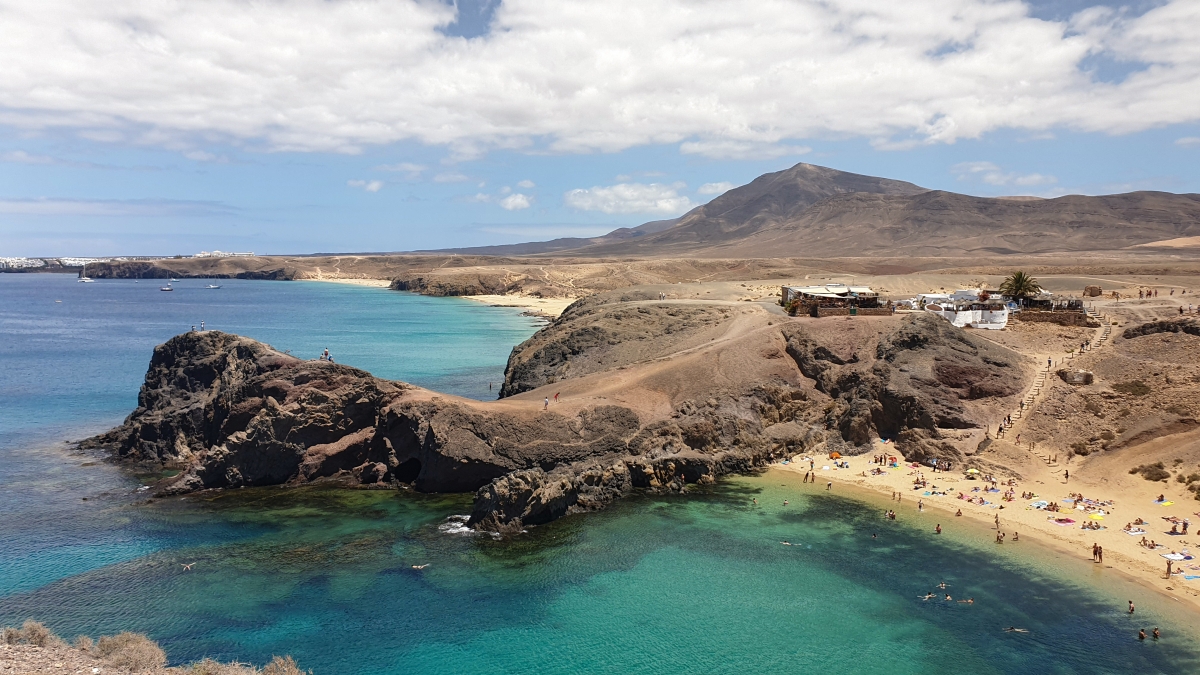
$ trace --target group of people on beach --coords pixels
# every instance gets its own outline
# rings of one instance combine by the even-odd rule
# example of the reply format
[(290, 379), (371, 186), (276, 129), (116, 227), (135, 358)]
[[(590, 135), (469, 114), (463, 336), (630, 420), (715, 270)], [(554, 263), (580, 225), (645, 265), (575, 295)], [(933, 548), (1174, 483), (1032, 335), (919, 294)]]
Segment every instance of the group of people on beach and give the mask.
[(323, 361), (327, 361), (333, 364), (334, 360), (328, 348), (325, 348), (322, 354), (320, 355), (319, 360)]

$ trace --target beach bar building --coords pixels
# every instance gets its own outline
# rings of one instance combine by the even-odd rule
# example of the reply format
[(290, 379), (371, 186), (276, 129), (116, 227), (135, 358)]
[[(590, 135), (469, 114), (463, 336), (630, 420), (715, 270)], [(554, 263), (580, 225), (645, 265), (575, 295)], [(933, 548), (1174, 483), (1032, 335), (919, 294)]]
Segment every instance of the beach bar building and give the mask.
[(830, 283), (821, 285), (803, 286), (781, 286), (781, 304), (794, 314), (809, 314), (813, 316), (844, 315), (851, 315), (873, 313), (890, 313), (890, 310), (881, 307), (879, 293), (868, 286), (853, 286), (840, 283)]

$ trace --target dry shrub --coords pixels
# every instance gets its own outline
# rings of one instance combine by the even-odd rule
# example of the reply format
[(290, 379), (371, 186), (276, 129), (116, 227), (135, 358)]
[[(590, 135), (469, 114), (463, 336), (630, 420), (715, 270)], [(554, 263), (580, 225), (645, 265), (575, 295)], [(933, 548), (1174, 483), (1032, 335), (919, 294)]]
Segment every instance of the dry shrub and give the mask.
[(1152, 481), (1164, 481), (1170, 478), (1170, 473), (1166, 470), (1163, 462), (1157, 462), (1153, 464), (1140, 465), (1129, 470), (1129, 474), (1141, 474), (1144, 479)]
[(1112, 389), (1121, 393), (1137, 396), (1143, 396), (1151, 393), (1151, 388), (1146, 384), (1140, 380), (1136, 380), (1112, 385)]
[(283, 657), (275, 656), (271, 662), (262, 669), (262, 675), (311, 675), (311, 671), (301, 670), (291, 656), (287, 656)]
[(13, 645), (19, 643), (21, 636), (20, 630), (7, 626), (3, 628), (0, 638), (4, 644)]
[(40, 622), (30, 620), (26, 620), (20, 632), (22, 638), (27, 644), (39, 647), (45, 647), (49, 645), (54, 637), (50, 630)]
[(189, 675), (257, 675), (258, 671), (253, 667), (248, 665), (237, 663), (224, 664), (207, 658), (199, 662), (192, 664), (185, 672)]
[(94, 642), (89, 636), (80, 635), (75, 640), (74, 645), (79, 651), (86, 652), (90, 652), (94, 646)]
[(165, 666), (167, 659), (164, 651), (153, 641), (144, 635), (130, 632), (124, 632), (114, 636), (102, 636), (96, 646), (97, 652), (114, 667), (127, 669), (136, 672)]

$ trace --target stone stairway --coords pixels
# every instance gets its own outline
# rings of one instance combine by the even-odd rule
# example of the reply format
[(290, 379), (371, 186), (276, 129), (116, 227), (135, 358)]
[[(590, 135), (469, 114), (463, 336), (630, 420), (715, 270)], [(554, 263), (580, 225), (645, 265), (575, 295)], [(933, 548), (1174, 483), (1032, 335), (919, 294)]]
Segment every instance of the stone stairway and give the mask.
[[(1005, 438), (1018, 421), (1024, 417), (1024, 413), (1030, 411), (1045, 387), (1052, 367), (1048, 365), (1045, 370), (1039, 371), (1032, 385), (1027, 391), (1022, 401), (1024, 405), (1010, 414), (1013, 423), (1006, 425), (1002, 423), (997, 432), (997, 438)], [(1111, 334), (1111, 321), (1106, 315), (1102, 315), (1092, 309), (1087, 309), (1088, 317), (1095, 319), (1101, 323), (1088, 347), (1088, 351), (1100, 348), (1107, 343)], [(1064, 357), (1059, 364), (1065, 364), (1074, 360), (1077, 354), (1073, 352)]]

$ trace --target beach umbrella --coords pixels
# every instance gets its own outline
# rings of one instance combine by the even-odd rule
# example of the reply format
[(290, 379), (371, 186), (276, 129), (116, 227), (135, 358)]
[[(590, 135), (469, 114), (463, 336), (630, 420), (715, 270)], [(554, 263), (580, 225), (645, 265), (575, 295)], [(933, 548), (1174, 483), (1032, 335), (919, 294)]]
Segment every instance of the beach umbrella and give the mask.
[(966, 471), (966, 473), (977, 474), (981, 472), (977, 469), (971, 468)]

